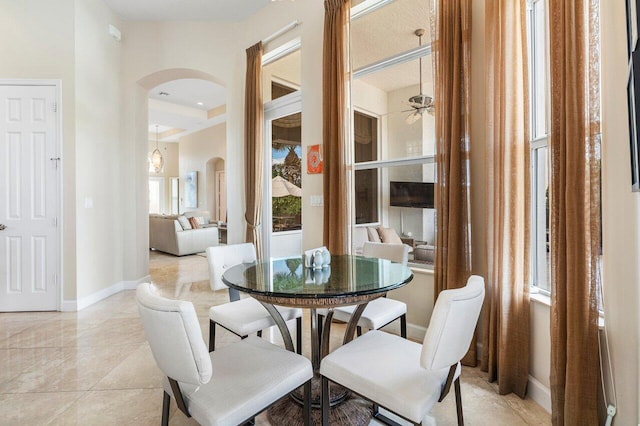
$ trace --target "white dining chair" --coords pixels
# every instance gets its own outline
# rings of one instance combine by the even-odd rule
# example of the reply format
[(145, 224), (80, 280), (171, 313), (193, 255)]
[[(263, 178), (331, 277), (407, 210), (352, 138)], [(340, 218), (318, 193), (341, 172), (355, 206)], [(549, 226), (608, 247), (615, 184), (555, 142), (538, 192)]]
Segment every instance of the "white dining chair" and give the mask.
[(415, 424), (419, 424), (428, 419), (428, 414), (436, 402), (441, 402), (448, 393), (453, 382), (455, 389), (458, 424), (463, 425), (463, 416), (459, 377), (461, 373), (460, 361), (469, 348), (483, 303), (485, 290), (484, 279), (479, 276), (471, 276), (464, 288), (442, 291), (438, 296), (428, 328), (422, 345), (382, 331), (371, 331), (332, 352), (321, 360), (323, 425), (328, 425), (329, 402), (328, 397), (329, 381), (340, 384), (374, 403), (374, 416), (384, 420), (377, 407), (381, 407)]
[[(407, 333), (406, 328), (406, 321), (407, 305), (403, 302), (385, 297), (381, 297), (368, 303), (359, 320), (357, 326), (357, 335), (361, 336), (363, 327), (370, 330), (377, 330), (400, 318), (400, 333), (402, 337), (406, 338)], [(407, 265), (410, 246), (403, 244), (394, 244), (370, 242), (365, 242), (363, 248), (363, 256), (367, 257), (380, 258)], [(333, 320), (334, 319), (348, 323), (357, 306), (352, 305), (334, 308)], [(324, 309), (318, 311), (319, 318), (318, 323), (321, 324), (328, 311)]]
[[(230, 302), (210, 308), (209, 351), (215, 351), (215, 335), (217, 324), (243, 339), (256, 332), (260, 338), (262, 331), (276, 324), (273, 318), (261, 303), (252, 297), (241, 298), (238, 291), (227, 287), (222, 280), (223, 273), (231, 267), (244, 263), (251, 263), (257, 260), (255, 247), (251, 242), (238, 244), (215, 246), (207, 248), (206, 252), (209, 268), (211, 289), (215, 291), (224, 288), (228, 288)], [(298, 308), (276, 307), (285, 321), (296, 319), (296, 352), (301, 355), (302, 343), (302, 310)]]
[(162, 416), (162, 425), (168, 425), (171, 399), (175, 400), (178, 407), (187, 417), (192, 417), (199, 423), (205, 425), (240, 425), (252, 420), (255, 416), (300, 386), (304, 386), (304, 425), (310, 425), (312, 367), (310, 361), (302, 356), (281, 348), (254, 336), (212, 352), (207, 352), (196, 313), (191, 302), (164, 298), (156, 294), (154, 287), (148, 283), (141, 283), (136, 292), (138, 308), (145, 334), (157, 365), (165, 376), (163, 383), (164, 390)]

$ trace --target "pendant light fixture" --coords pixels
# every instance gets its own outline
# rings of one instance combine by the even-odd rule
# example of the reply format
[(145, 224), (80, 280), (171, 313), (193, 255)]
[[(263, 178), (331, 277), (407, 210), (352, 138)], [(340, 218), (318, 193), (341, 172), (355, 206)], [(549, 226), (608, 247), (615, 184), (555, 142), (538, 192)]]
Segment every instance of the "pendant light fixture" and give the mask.
[(158, 147), (158, 125), (156, 125), (156, 148), (153, 152), (151, 156), (151, 167), (155, 173), (160, 173), (164, 171), (164, 159)]
[[(407, 124), (412, 124), (421, 119), (424, 112), (426, 112), (433, 115), (434, 109), (433, 98), (422, 93), (422, 55), (419, 59), (419, 94), (409, 98), (409, 104), (413, 109), (405, 120)], [(422, 46), (422, 37), (425, 33), (425, 29), (417, 29), (414, 33), (419, 39), (419, 46)]]

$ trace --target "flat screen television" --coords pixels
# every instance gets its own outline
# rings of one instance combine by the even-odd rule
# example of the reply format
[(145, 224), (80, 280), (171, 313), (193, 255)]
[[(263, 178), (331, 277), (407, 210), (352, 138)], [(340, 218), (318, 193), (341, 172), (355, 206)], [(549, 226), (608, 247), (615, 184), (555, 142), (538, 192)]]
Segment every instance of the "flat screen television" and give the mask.
[(421, 208), (434, 208), (434, 183), (416, 182), (404, 182), (390, 181), (390, 206)]

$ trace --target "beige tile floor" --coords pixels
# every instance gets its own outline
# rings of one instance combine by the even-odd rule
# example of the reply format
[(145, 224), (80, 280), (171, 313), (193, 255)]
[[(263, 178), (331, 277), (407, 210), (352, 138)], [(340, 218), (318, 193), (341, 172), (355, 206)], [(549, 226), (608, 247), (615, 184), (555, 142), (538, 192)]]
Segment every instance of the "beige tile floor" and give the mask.
[[(156, 425), (160, 423), (162, 396), (160, 371), (156, 367), (138, 318), (134, 291), (124, 291), (76, 313), (0, 313), (0, 425)], [(485, 374), (476, 369), (465, 368), (461, 382), (466, 425), (505, 425), (550, 424), (550, 416), (532, 400), (522, 400), (512, 395), (498, 396), (494, 384), (487, 383)], [(227, 302), (226, 291), (210, 292), (206, 259), (197, 255), (180, 258), (153, 252), (150, 261), (150, 275), (164, 296), (192, 301), (199, 316), (205, 341), (208, 328), (208, 308), (212, 305)], [(454, 393), (434, 408), (433, 415), (438, 424), (456, 425)], [(194, 421), (185, 417), (172, 403), (171, 425), (194, 425)], [(217, 345), (222, 346), (237, 341), (236, 337), (223, 330), (218, 330)], [(309, 353), (308, 318), (305, 318), (305, 355)], [(271, 330), (263, 335), (279, 344), (280, 339), (276, 330)], [(333, 346), (340, 342), (341, 327), (335, 325)], [(258, 425), (269, 425), (264, 413), (257, 420)]]

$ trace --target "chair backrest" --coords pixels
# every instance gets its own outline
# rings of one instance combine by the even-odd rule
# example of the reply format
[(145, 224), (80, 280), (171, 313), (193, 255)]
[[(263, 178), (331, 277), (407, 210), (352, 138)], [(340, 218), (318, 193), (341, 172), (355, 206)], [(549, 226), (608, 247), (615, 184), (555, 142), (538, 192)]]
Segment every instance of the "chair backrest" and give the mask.
[(162, 297), (156, 294), (154, 287), (148, 283), (143, 283), (137, 286), (136, 293), (138, 308), (147, 339), (157, 364), (166, 376), (178, 381), (198, 386), (209, 382), (212, 375), (212, 365), (210, 357), (202, 337), (200, 325), (192, 303), (187, 301), (173, 300)]
[(387, 243), (365, 242), (363, 248), (363, 256), (368, 257), (373, 257), (385, 259), (405, 265), (407, 265), (408, 260), (409, 246), (404, 244), (391, 244)]
[(430, 323), (425, 336), (421, 356), (421, 366), (426, 369), (435, 370), (449, 367), (459, 362), (468, 350), (475, 330), (482, 306), (485, 292), (484, 278), (474, 275), (469, 278), (465, 287), (459, 289), (445, 290), (440, 293), (435, 304)]
[(207, 248), (206, 251), (208, 261), (210, 277), (210, 286), (213, 291), (226, 288), (228, 287), (223, 283), (222, 278), (223, 273), (229, 268), (242, 263), (246, 263), (255, 262), (257, 258), (255, 246), (251, 243), (238, 244), (215, 246)]

